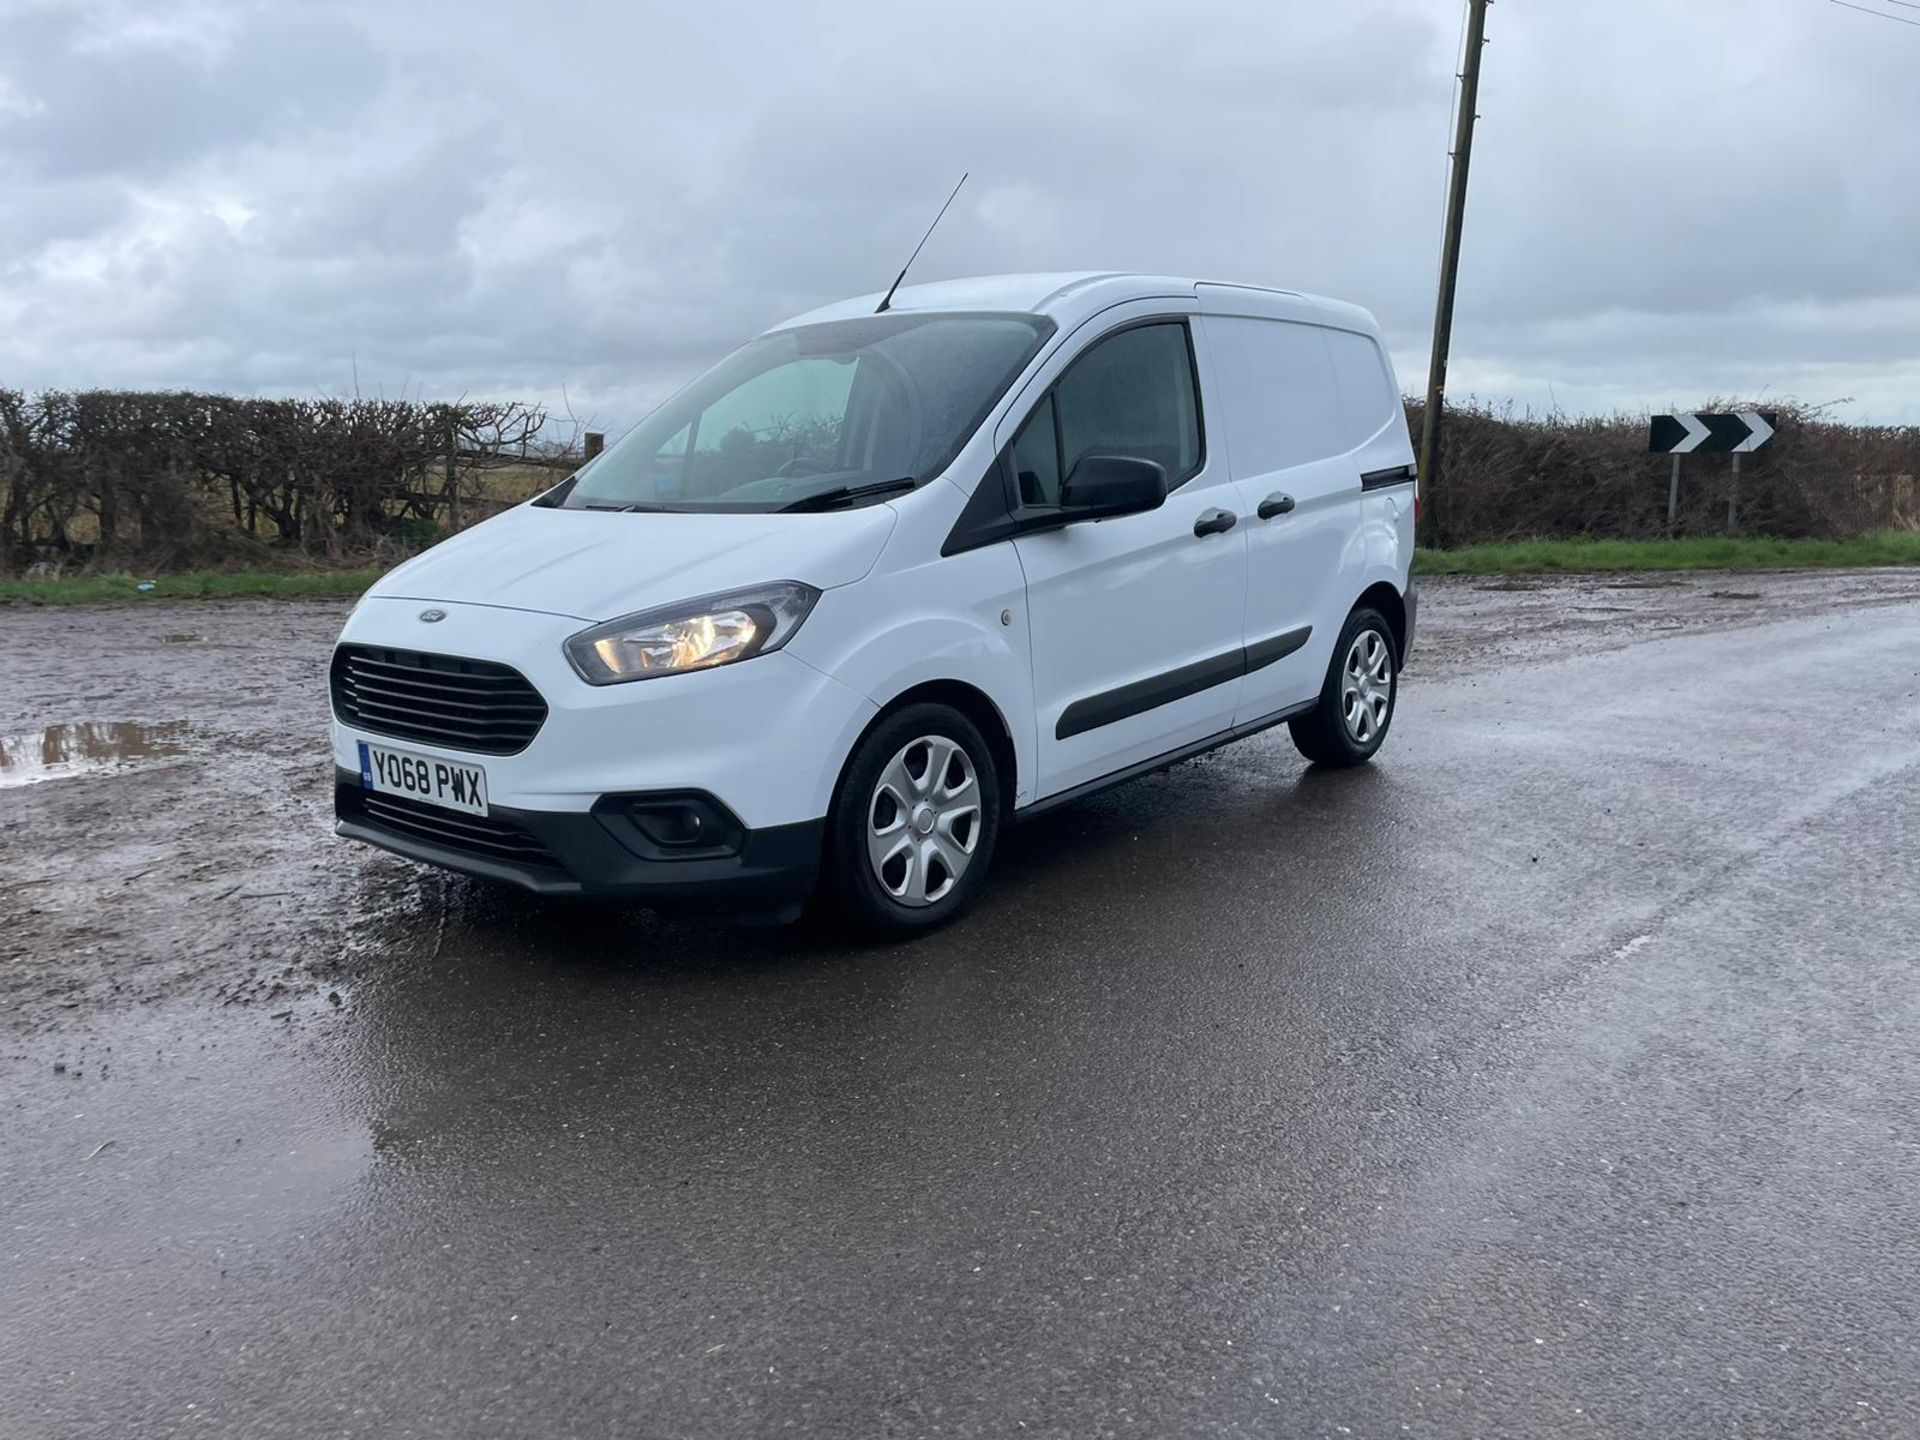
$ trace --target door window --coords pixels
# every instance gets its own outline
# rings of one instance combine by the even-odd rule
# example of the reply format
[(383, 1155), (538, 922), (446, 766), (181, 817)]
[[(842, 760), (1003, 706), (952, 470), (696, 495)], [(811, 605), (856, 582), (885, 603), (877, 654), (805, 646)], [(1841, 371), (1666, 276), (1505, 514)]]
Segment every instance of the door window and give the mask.
[(1202, 451), (1199, 404), (1191, 351), (1185, 323), (1167, 322), (1131, 327), (1097, 343), (1075, 361), (1053, 390), (1054, 420), (1058, 449), (1055, 468), (1062, 479), (1088, 455), (1111, 455), (1155, 461), (1165, 469), (1171, 486), (1181, 484), (1199, 469)]

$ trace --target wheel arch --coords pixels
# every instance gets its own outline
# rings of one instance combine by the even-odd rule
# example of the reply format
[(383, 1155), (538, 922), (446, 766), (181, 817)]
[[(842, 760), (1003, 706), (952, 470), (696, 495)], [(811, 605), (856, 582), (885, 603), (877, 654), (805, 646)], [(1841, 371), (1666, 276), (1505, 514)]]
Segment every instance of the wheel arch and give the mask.
[(867, 737), (891, 716), (915, 703), (932, 703), (944, 705), (966, 716), (981, 732), (990, 747), (1001, 799), (1003, 824), (1013, 813), (1017, 788), (1018, 756), (1012, 730), (999, 705), (982, 689), (959, 679), (943, 678), (919, 682), (903, 690), (879, 707), (846, 751), (834, 783), (828, 814), (837, 813), (848, 770)]
[(1394, 584), (1384, 580), (1374, 583), (1361, 593), (1348, 614), (1363, 608), (1372, 608), (1379, 612), (1391, 628), (1394, 645), (1394, 659), (1397, 664), (1406, 651), (1408, 615), (1404, 596)]

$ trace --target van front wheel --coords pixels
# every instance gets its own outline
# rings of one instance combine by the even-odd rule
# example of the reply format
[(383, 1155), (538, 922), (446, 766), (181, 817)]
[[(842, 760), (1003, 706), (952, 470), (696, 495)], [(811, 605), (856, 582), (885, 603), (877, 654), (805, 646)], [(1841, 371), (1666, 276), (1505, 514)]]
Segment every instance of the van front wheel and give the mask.
[(863, 739), (848, 764), (830, 820), (828, 878), (836, 900), (856, 926), (879, 933), (910, 935), (937, 928), (965, 909), (984, 881), (1001, 822), (1001, 792), (992, 752), (975, 724), (947, 705), (912, 704), (887, 718)]
[(1313, 709), (1288, 723), (1296, 747), (1311, 763), (1336, 769), (1368, 762), (1383, 744), (1392, 721), (1397, 692), (1397, 655), (1393, 634), (1384, 618), (1371, 608), (1359, 608), (1349, 618), (1337, 642), (1319, 700)]

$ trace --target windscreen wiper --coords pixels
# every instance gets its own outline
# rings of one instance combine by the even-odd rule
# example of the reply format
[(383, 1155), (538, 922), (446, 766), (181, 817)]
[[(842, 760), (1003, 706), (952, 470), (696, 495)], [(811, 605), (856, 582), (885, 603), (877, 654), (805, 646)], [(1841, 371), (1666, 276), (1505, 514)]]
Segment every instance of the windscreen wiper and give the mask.
[(836, 487), (801, 497), (777, 508), (779, 512), (797, 512), (835, 509), (914, 490), (919, 482), (911, 476), (897, 479), (861, 485)]

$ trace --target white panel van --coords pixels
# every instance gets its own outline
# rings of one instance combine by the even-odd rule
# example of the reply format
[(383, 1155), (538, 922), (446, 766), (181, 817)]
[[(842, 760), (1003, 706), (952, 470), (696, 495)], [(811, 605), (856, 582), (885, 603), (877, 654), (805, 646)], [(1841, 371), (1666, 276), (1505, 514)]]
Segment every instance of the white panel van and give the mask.
[(722, 361), (549, 493), (448, 540), (383, 577), (348, 619), (330, 667), (338, 832), (414, 859), (544, 892), (791, 914), (819, 894), (867, 929), (910, 934), (948, 921), (978, 893), (1003, 826), (1285, 721), (1306, 758), (1326, 767), (1365, 763), (1386, 740), (1417, 607), (1410, 574), (1418, 484), (1398, 390), (1374, 321), (1359, 308), (1278, 290), (1130, 274), (1004, 276), (925, 285), (827, 307), (776, 327)]

